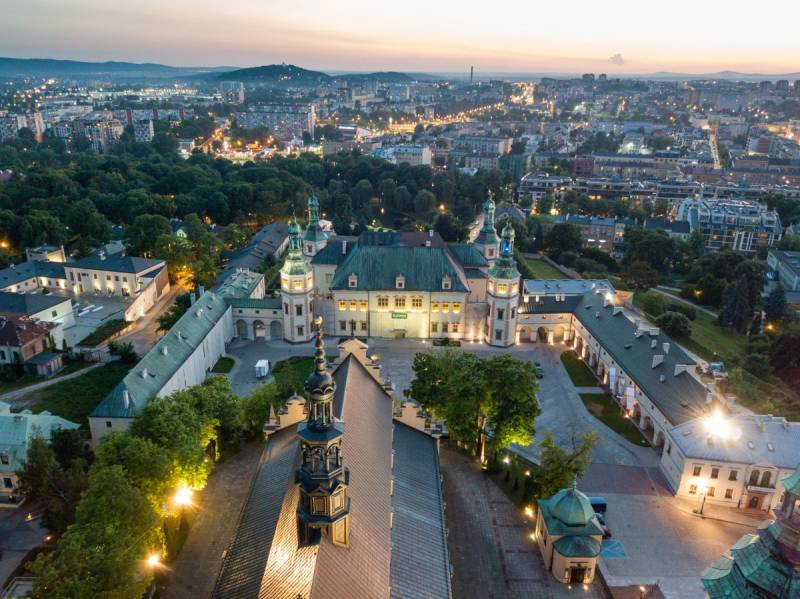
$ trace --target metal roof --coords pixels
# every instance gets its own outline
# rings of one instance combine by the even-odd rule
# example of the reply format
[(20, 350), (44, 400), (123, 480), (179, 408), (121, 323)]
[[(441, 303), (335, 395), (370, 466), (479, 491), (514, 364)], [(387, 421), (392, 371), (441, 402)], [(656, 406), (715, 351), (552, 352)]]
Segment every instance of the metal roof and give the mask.
[(50, 439), (53, 430), (60, 429), (78, 429), (79, 425), (45, 411), (38, 414), (32, 414), (28, 409), (19, 413), (13, 414), (6, 412), (0, 414), (0, 452), (9, 455), (9, 464), (0, 464), (0, 472), (15, 472), (20, 469), (27, 456), (27, 449), (32, 436), (38, 433), (45, 439)]
[(14, 314), (31, 315), (54, 307), (62, 304), (66, 302), (70, 303), (71, 299), (56, 295), (46, 295), (35, 293), (27, 293), (23, 294), (8, 292), (0, 292), (0, 312), (5, 312)]
[(85, 258), (72, 262), (64, 263), (63, 266), (78, 269), (87, 269), (114, 272), (120, 272), (136, 274), (164, 265), (163, 260), (130, 256), (119, 254), (93, 253)]

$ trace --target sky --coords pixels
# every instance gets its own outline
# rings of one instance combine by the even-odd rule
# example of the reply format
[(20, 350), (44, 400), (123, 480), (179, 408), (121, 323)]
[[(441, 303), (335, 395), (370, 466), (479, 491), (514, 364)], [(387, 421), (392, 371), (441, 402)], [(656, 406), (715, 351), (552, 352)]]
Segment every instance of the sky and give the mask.
[(189, 66), (252, 66), (285, 62), (312, 69), (347, 71), (392, 70), (419, 72), (466, 72), (472, 64), (478, 72), (499, 72), (644, 74), (660, 71), (703, 73), (730, 70), (775, 74), (800, 71), (800, 0), (671, 0), (656, 2), (649, 0), (481, 0), (407, 0), (400, 2), (365, 0), (0, 0), (3, 24), (0, 39), (0, 56), (71, 59), (92, 61), (119, 60)]

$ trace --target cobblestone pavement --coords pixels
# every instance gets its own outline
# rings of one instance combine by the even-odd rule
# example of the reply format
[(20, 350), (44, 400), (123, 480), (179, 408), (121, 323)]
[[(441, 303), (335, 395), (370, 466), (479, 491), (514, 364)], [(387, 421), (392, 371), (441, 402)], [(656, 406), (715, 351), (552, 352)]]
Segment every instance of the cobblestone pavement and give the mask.
[(260, 441), (246, 444), (239, 453), (218, 466), (209, 479), (207, 487), (194, 498), (199, 510), (186, 542), (176, 561), (171, 564), (165, 591), (160, 596), (164, 599), (205, 599), (211, 595), (222, 563), (222, 553), (232, 540), (236, 532), (236, 527), (243, 503), (247, 496), (264, 446)]
[(555, 581), (545, 569), (536, 545), (529, 537), (532, 526), (499, 488), (463, 452), (442, 444), (440, 456), (448, 530), (448, 544), (453, 571), (453, 599), (564, 599), (573, 598), (599, 599), (601, 595), (596, 585), (592, 585), (586, 590), (577, 587), (572, 589)]

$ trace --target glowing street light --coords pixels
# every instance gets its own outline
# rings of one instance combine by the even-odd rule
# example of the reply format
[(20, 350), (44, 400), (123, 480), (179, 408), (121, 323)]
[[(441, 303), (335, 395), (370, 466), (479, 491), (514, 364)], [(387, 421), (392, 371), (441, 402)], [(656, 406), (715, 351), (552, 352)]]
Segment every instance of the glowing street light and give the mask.
[(175, 504), (179, 506), (183, 506), (190, 505), (192, 502), (193, 491), (187, 487), (183, 486), (178, 488), (175, 494), (174, 499)]
[(148, 557), (146, 561), (149, 567), (154, 568), (160, 565), (160, 557), (157, 553), (153, 553), (148, 556)]

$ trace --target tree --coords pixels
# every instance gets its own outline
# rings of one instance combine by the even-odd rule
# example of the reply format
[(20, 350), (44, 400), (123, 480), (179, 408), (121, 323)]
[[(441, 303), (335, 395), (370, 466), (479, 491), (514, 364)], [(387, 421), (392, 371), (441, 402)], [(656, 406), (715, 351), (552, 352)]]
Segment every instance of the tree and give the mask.
[(466, 229), (459, 219), (450, 213), (442, 213), (437, 216), (434, 223), (434, 230), (441, 235), (444, 240), (448, 242), (458, 242), (463, 241), (466, 235)]
[(554, 197), (552, 192), (548, 192), (539, 199), (536, 209), (537, 214), (550, 214), (551, 210), (554, 205)]
[(124, 342), (113, 340), (108, 344), (109, 352), (111, 355), (119, 357), (122, 364), (134, 364), (138, 361), (139, 357), (135, 350), (132, 342)]
[(431, 218), (436, 208), (436, 199), (433, 193), (427, 190), (420, 190), (416, 195), (414, 199), (414, 213), (420, 218), (427, 221)]
[(767, 321), (774, 323), (781, 320), (785, 315), (787, 307), (787, 300), (785, 292), (782, 286), (779, 284), (774, 287), (765, 300), (764, 305), (764, 310)]
[[(475, 443), (479, 458), (483, 463), (487, 444), (494, 449), (499, 449), (511, 443), (528, 444), (534, 431), (535, 418), (540, 412), (536, 394), (536, 371), (533, 364), (505, 355), (482, 359), (475, 355), (451, 350), (441, 354), (417, 353), (412, 366), (416, 377), (405, 394), (414, 399), (425, 409), (446, 420), (448, 429), (452, 437), (458, 440)], [(511, 380), (515, 381), (514, 386), (507, 383)], [(491, 428), (491, 440), (487, 435)]]
[(113, 597), (117, 599), (139, 599), (152, 580), (152, 569), (148, 567), (145, 560), (151, 552), (160, 552), (161, 538), (158, 515), (144, 496), (127, 478), (121, 465), (94, 469), (90, 486), (77, 508), (75, 524), (66, 531), (53, 552), (41, 554), (30, 567), (36, 578), (30, 597), (34, 599), (72, 599), (78, 597)]
[(145, 214), (136, 217), (125, 233), (125, 240), (131, 253), (136, 255), (147, 256), (152, 253), (157, 239), (163, 235), (168, 235), (172, 236), (172, 229), (168, 220), (164, 216), (151, 214)]
[(742, 363), (742, 368), (754, 376), (762, 380), (768, 379), (772, 373), (769, 357), (765, 354), (761, 353), (748, 353), (745, 357)]
[(597, 440), (597, 433), (593, 431), (572, 439), (572, 449), (569, 451), (560, 446), (554, 439), (551, 433), (547, 434), (540, 444), (542, 450), (540, 467), (533, 471), (533, 484), (537, 498), (545, 498), (553, 495), (562, 489), (571, 487), (573, 483), (583, 475), (591, 462), (591, 452)]
[(543, 227), (541, 223), (537, 223), (534, 235), (532, 249), (537, 252), (541, 252), (545, 247), (545, 235)]
[(744, 333), (750, 323), (753, 312), (753, 306), (750, 300), (747, 285), (737, 282), (729, 286), (726, 291), (724, 304), (718, 316), (718, 323), (724, 326), (732, 326), (738, 331)]
[(654, 268), (648, 262), (638, 261), (630, 264), (625, 272), (626, 281), (638, 290), (647, 290), (657, 285), (658, 281), (658, 274)]
[(189, 309), (191, 300), (189, 294), (182, 294), (177, 296), (174, 303), (170, 306), (168, 310), (159, 315), (157, 319), (158, 323), (157, 331), (169, 331), (185, 312)]
[(561, 253), (569, 251), (578, 252), (582, 246), (582, 240), (580, 228), (574, 225), (567, 223), (558, 223), (551, 228), (546, 237), (546, 245), (551, 257), (557, 260)]
[(668, 335), (674, 338), (679, 339), (688, 338), (691, 334), (691, 323), (687, 317), (683, 314), (675, 311), (666, 311), (656, 319), (656, 325)]

